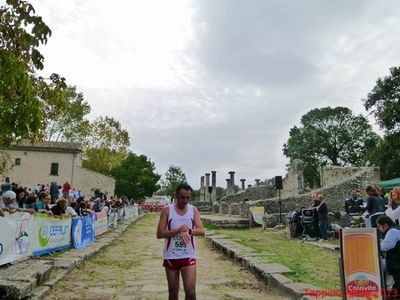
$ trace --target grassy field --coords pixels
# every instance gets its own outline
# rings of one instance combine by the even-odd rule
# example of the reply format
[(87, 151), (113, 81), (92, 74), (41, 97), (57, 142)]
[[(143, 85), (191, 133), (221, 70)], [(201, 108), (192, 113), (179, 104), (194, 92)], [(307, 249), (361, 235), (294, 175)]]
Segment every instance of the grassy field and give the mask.
[(309, 283), (325, 289), (340, 289), (340, 278), (338, 262), (338, 254), (334, 252), (301, 242), (300, 240), (293, 240), (273, 232), (269, 232), (265, 231), (260, 228), (244, 229), (220, 229), (210, 226), (206, 226), (207, 229), (215, 233), (224, 235), (228, 238), (233, 239), (245, 246), (249, 247), (261, 254), (265, 262), (269, 262), (280, 263), (288, 267), (296, 273), (286, 276), (297, 282)]

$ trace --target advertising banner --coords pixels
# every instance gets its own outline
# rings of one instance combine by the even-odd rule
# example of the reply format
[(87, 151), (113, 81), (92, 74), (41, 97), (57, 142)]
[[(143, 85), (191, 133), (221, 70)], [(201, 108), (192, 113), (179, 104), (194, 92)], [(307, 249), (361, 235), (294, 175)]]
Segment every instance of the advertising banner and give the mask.
[(23, 213), (17, 212), (18, 213), (11, 214), (5, 213), (5, 217), (0, 217), (0, 265), (12, 262), (26, 257), (32, 254), (29, 248), (30, 242), (34, 225), (34, 216), (27, 213)]
[(51, 253), (55, 251), (69, 248), (71, 239), (70, 237), (71, 227), (71, 217), (69, 216), (58, 217), (48, 216), (45, 214), (36, 214), (35, 217), (34, 228), (31, 242), (32, 256), (39, 256), (47, 253)]
[(251, 212), (255, 223), (262, 225), (262, 216), (263, 218), (265, 208), (262, 206), (254, 206), (250, 207), (250, 209)]
[(382, 299), (383, 295), (386, 295), (382, 278), (379, 248), (379, 242), (376, 228), (345, 228), (341, 230), (341, 264), (343, 292), (345, 296), (344, 299)]
[(114, 208), (112, 208), (109, 213), (108, 220), (108, 226), (116, 228), (117, 226), (117, 218), (116, 209)]
[(81, 217), (76, 217), (72, 219), (72, 228), (71, 233), (73, 245), (75, 249), (81, 249), (86, 247), (95, 241), (95, 230), (94, 226), (95, 220), (95, 215), (89, 215)]
[(95, 214), (96, 218), (94, 224), (95, 232), (95, 236), (97, 236), (104, 233), (108, 231), (108, 220), (107, 213), (103, 212), (98, 212)]
[(134, 205), (133, 208), (133, 212), (134, 216), (138, 216), (139, 214), (139, 207), (136, 205)]
[(124, 208), (125, 212), (125, 219), (128, 219), (134, 217), (134, 210), (133, 206), (128, 206)]

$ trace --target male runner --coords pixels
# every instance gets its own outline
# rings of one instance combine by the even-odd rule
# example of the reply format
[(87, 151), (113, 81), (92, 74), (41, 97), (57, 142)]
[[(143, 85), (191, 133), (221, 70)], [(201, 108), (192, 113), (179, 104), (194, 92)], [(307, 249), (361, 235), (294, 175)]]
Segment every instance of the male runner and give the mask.
[(177, 300), (179, 291), (179, 276), (181, 272), (183, 282), (186, 300), (196, 299), (195, 282), (196, 284), (196, 252), (194, 236), (200, 236), (205, 234), (205, 232), (197, 208), (188, 203), (191, 196), (192, 188), (187, 184), (181, 184), (177, 186), (175, 193), (175, 203), (164, 207), (161, 213), (157, 231), (157, 238), (165, 238), (164, 245), (164, 261), (163, 266), (165, 267), (169, 293), (169, 300)]

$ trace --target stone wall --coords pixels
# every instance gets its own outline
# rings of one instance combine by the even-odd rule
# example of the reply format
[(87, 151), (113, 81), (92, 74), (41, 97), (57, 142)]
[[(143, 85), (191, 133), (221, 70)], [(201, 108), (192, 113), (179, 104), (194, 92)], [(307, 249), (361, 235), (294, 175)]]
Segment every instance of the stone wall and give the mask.
[[(366, 185), (373, 184), (379, 180), (379, 168), (362, 167), (364, 168), (359, 168), (359, 171), (352, 176), (335, 182), (335, 184), (328, 185), (304, 194), (281, 197), (282, 205), (282, 211), (286, 213), (301, 207), (311, 207), (311, 202), (310, 198), (311, 193), (324, 194), (329, 211), (334, 212), (344, 211), (344, 201), (350, 194), (352, 188), (355, 187), (360, 191), (364, 198)], [(249, 206), (258, 205), (264, 205), (266, 213), (271, 214), (279, 212), (279, 202), (277, 197), (273, 198), (254, 201), (250, 201), (245, 205)]]
[(343, 181), (344, 178), (349, 178), (353, 176), (361, 171), (370, 170), (371, 182), (372, 183), (380, 181), (380, 173), (379, 168), (363, 167), (346, 167), (330, 166), (326, 166), (321, 169), (321, 187), (333, 185), (339, 182)]
[(245, 199), (252, 200), (264, 199), (274, 197), (278, 194), (273, 186), (263, 185), (259, 185), (261, 186), (255, 186), (248, 188), (245, 190), (241, 190), (239, 191), (235, 194), (222, 197), (221, 201), (224, 202), (230, 203), (234, 203), (243, 202)]

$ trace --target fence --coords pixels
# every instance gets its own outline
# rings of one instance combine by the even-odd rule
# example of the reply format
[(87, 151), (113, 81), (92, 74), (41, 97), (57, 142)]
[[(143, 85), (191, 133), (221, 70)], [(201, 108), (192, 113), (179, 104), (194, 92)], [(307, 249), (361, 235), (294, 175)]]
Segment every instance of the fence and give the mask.
[[(109, 225), (112, 224), (116, 226), (118, 220), (128, 219), (138, 215), (139, 211), (137, 206), (130, 206), (110, 212), (109, 216), (105, 213), (97, 213), (81, 217), (76, 217), (72, 218), (69, 216), (55, 217), (42, 214), (31, 215), (27, 213), (17, 212), (12, 214), (5, 213), (6, 217), (0, 217), (0, 228), (2, 229), (0, 233), (0, 266), (9, 263), (31, 256), (38, 256), (53, 252), (70, 248), (72, 246), (77, 249), (83, 249), (95, 241), (95, 237), (108, 231)], [(112, 215), (112, 223), (109, 222)]]

